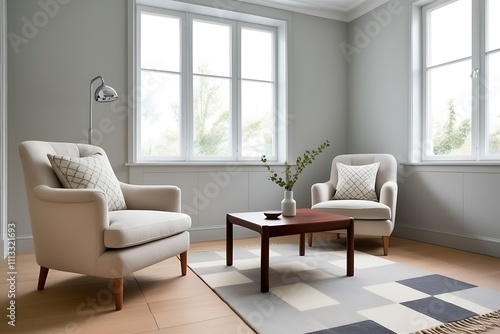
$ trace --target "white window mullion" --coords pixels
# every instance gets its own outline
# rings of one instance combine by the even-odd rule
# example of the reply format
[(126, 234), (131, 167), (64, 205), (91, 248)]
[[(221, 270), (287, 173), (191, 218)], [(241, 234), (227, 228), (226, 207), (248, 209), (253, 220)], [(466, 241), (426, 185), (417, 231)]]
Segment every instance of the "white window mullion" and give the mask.
[(184, 73), (183, 78), (184, 82), (183, 96), (183, 103), (184, 103), (182, 115), (184, 123), (183, 127), (184, 151), (186, 161), (192, 160), (193, 156), (193, 133), (194, 129), (193, 106), (193, 50), (192, 46), (193, 36), (193, 18), (191, 14), (186, 13), (184, 27), (185, 38), (183, 38), (184, 62)]
[(431, 130), (429, 126), (430, 122), (428, 120), (429, 116), (428, 115), (429, 106), (428, 108), (428, 84), (429, 80), (428, 78), (429, 56), (427, 41), (429, 37), (429, 28), (430, 24), (428, 21), (427, 8), (422, 6), (422, 45), (421, 43), (422, 51), (421, 55), (422, 57), (422, 71), (421, 75), (422, 79), (422, 104), (421, 102), (422, 110), (422, 116), (421, 143), (420, 147), (422, 152), (421, 156), (422, 160), (426, 160), (429, 154), (428, 150), (431, 146), (428, 141), (430, 136)]
[(140, 102), (142, 97), (141, 92), (141, 60), (141, 23), (140, 6), (137, 6), (134, 19), (135, 23), (138, 28), (135, 32), (134, 43), (134, 55), (135, 61), (133, 71), (133, 86), (135, 90), (135, 97), (134, 95), (132, 110), (136, 111), (132, 114), (133, 120), (133, 133), (134, 139), (133, 156), (134, 162), (139, 160), (141, 155), (141, 144), (142, 140), (141, 133), (141, 113)]
[(242, 91), (241, 90), (241, 24), (237, 22), (233, 36), (233, 49), (232, 79), (232, 100), (233, 116), (232, 125), (233, 127), (232, 136), (238, 140), (233, 140), (234, 148), (234, 153), (237, 161), (241, 160), (242, 156), (242, 119), (241, 115), (242, 111), (241, 96)]
[(429, 54), (427, 42), (426, 42), (429, 38), (430, 30), (429, 28), (430, 24), (428, 21), (427, 8), (423, 6), (422, 11), (422, 73), (421, 75), (423, 79), (422, 82), (422, 118), (421, 143), (422, 159), (426, 160), (429, 155), (428, 151), (431, 146), (428, 141), (431, 136), (430, 122), (428, 120), (429, 117), (428, 112), (429, 108), (428, 103), (428, 84), (429, 80), (428, 76), (429, 58)]
[(500, 84), (500, 40), (498, 33), (500, 24), (497, 17), (500, 6), (500, 1), (482, 0), (480, 4), (484, 7), (482, 21), (484, 25), (483, 41), (481, 53), (482, 59), (484, 63), (484, 77), (482, 77), (481, 86), (483, 90), (481, 95), (486, 122), (484, 136), (486, 142), (484, 159), (489, 160), (500, 160), (500, 111)]
[[(279, 74), (278, 65), (278, 49), (279, 51), (278, 42), (279, 39), (276, 37), (274, 38), (275, 44), (274, 42), (273, 57), (274, 60), (273, 65), (273, 71), (274, 93), (274, 99), (273, 103), (276, 113), (273, 135), (273, 149), (274, 155), (278, 159), (279, 145), (279, 140), (280, 136), (279, 136), (278, 132), (280, 128), (279, 111), (280, 108), (279, 103), (279, 77), (278, 72)], [(275, 30), (275, 37), (279, 33)]]
[(470, 107), (472, 110), (471, 127), (472, 133), (472, 147), (476, 149), (472, 150), (473, 160), (478, 160), (484, 152), (484, 136), (480, 134), (484, 133), (484, 104), (481, 98), (482, 94), (480, 88), (483, 77), (484, 79), (484, 63), (481, 59), (481, 55), (480, 48), (484, 40), (484, 34), (481, 33), (481, 26), (480, 22), (485, 22), (480, 20), (480, 7), (479, 3), (484, 1), (472, 1), (472, 63), (471, 74), (472, 94), (470, 103)]

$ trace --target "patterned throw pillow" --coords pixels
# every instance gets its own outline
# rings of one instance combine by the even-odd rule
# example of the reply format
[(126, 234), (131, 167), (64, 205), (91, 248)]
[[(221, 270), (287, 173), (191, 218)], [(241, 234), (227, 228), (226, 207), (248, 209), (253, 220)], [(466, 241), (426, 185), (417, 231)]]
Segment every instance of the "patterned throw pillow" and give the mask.
[(63, 187), (73, 189), (93, 188), (102, 190), (106, 193), (108, 202), (108, 211), (126, 210), (126, 204), (118, 180), (115, 175), (109, 162), (101, 153), (96, 154), (81, 158), (47, 154), (52, 167)]
[(376, 178), (380, 163), (378, 162), (372, 164), (357, 166), (353, 166), (337, 163), (338, 177), (337, 189), (334, 195), (333, 199), (339, 199), (346, 200), (350, 199), (378, 201), (375, 189)]

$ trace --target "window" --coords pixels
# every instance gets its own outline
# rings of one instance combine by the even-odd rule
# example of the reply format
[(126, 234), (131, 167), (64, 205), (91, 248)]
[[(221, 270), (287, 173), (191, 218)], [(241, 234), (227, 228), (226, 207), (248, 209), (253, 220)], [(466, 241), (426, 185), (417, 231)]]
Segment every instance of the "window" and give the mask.
[(279, 43), (283, 28), (271, 21), (262, 24), (262, 20), (239, 20), (139, 5), (136, 11), (136, 68), (135, 83), (136, 89), (135, 128), (135, 161), (141, 162), (150, 161), (260, 161), (261, 155), (265, 154), (275, 160), (282, 157), (282, 148), (287, 135), (283, 123), (286, 106), (284, 97), (286, 90), (284, 65), (278, 65), (278, 61), (284, 52), (284, 43)]
[[(423, 1), (414, 2), (412, 37), (412, 53), (413, 71), (419, 78), (413, 77), (413, 157), (413, 161), (475, 161), (500, 160), (500, 38), (497, 32), (500, 31), (500, 23), (494, 19), (494, 14), (500, 11), (500, 2), (492, 0), (449, 0), (447, 1), (434, 1), (421, 6)], [(414, 153), (420, 147), (419, 153)]]

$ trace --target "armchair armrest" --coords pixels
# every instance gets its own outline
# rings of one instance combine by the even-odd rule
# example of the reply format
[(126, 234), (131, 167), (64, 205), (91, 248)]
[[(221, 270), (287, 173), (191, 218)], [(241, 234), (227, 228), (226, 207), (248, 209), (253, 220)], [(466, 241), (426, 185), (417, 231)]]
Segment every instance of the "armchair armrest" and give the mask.
[(384, 204), (390, 207), (391, 209), (391, 216), (393, 222), (395, 221), (396, 209), (398, 186), (396, 182), (394, 181), (388, 181), (383, 184), (380, 191), (380, 197), (379, 202)]
[(322, 183), (317, 183), (312, 185), (311, 190), (311, 206), (313, 206), (318, 203), (330, 200), (333, 196), (334, 192), (334, 188), (331, 182), (326, 182)]
[(107, 211), (107, 201), (106, 196), (103, 191), (96, 189), (88, 189), (90, 188), (82, 189), (52, 188), (45, 185), (38, 185), (33, 188), (33, 193), (37, 199), (46, 202), (61, 203), (59, 204), (68, 203), (104, 202)]
[(153, 210), (162, 211), (181, 212), (181, 192), (180, 187), (168, 185), (133, 185), (120, 182), (120, 185), (126, 202), (127, 208), (133, 210)]
[(76, 189), (54, 188), (44, 185), (39, 185), (32, 188), (29, 196), (33, 196), (30, 206), (30, 215), (37, 260), (38, 264), (43, 267), (86, 274), (95, 275), (95, 267), (96, 259), (105, 251), (103, 231), (109, 226), (107, 199), (105, 193), (97, 189)]

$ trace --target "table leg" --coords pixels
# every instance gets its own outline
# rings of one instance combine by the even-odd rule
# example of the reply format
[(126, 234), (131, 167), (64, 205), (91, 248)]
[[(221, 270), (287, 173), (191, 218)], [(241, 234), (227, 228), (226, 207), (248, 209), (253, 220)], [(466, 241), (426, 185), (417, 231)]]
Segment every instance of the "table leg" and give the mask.
[(348, 226), (347, 233), (347, 276), (354, 276), (354, 220), (355, 219), (351, 218), (349, 228)]
[(304, 256), (305, 254), (305, 233), (301, 233), (300, 235), (299, 248), (299, 254), (300, 256)]
[(233, 262), (233, 224), (229, 222), (229, 221), (226, 217), (226, 262), (228, 266), (232, 266)]
[(269, 230), (267, 227), (263, 227), (261, 234), (261, 292), (269, 292)]

